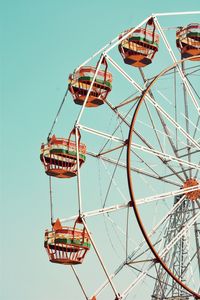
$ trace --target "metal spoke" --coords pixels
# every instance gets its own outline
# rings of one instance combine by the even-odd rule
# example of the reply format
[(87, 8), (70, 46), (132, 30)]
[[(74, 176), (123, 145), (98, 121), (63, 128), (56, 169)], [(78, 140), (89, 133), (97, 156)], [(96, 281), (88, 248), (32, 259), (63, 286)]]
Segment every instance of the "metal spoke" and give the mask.
[[(200, 167), (200, 166), (177, 158), (172, 156), (165, 153), (162, 153), (153, 149), (152, 149), (133, 143), (132, 146), (134, 149), (138, 149), (152, 154), (155, 156), (156, 156), (165, 160), (168, 159), (171, 161), (175, 161), (184, 165), (186, 165), (199, 169)], [(91, 133), (105, 138), (111, 140), (125, 144), (126, 142), (115, 136), (107, 134), (85, 126), (79, 124), (77, 127), (80, 129), (84, 130)], [(175, 170), (174, 173), (175, 174), (176, 174)]]
[[(163, 179), (173, 176), (173, 174), (169, 173), (171, 174), (167, 174), (161, 177)], [(178, 174), (182, 173), (182, 171), (177, 171), (177, 175)], [(188, 171), (192, 168), (188, 168), (188, 169), (185, 170)]]
[[(182, 133), (196, 148), (200, 150), (200, 145), (183, 129), (167, 112), (151, 97), (147, 94), (145, 97), (157, 110), (167, 118), (169, 122)], [(114, 67), (131, 83), (136, 89), (142, 93), (143, 93), (143, 89), (120, 67), (119, 66), (111, 57), (107, 56), (106, 56), (107, 58)]]
[[(198, 190), (200, 187), (200, 185), (196, 185), (198, 186), (195, 186), (179, 190), (171, 191), (169, 192), (156, 195), (139, 199), (136, 200), (137, 205), (145, 204), (157, 201), (162, 200), (176, 196), (185, 194), (186, 193)], [(105, 207), (97, 209), (92, 211), (84, 212), (82, 213), (82, 217), (85, 218), (93, 217), (98, 215), (112, 213), (120, 210), (129, 208), (131, 206), (130, 201), (124, 204), (117, 204), (109, 207)], [(63, 223), (64, 223), (77, 219), (78, 215), (77, 215), (64, 219), (59, 220)], [(172, 212), (168, 212), (163, 221), (160, 224), (160, 221), (152, 231), (154, 233), (161, 224), (168, 218), (171, 213)], [(173, 206), (172, 211), (174, 212), (176, 208), (180, 206), (181, 202), (180, 200), (177, 206)], [(149, 233), (149, 237), (153, 234)]]
[(179, 164), (189, 166), (192, 168), (197, 169), (197, 170), (200, 169), (200, 165), (199, 164), (195, 164), (181, 159), (177, 157), (173, 156), (163, 152), (160, 152), (156, 150), (147, 148), (148, 147), (143, 146), (133, 143), (132, 144), (133, 149), (138, 149), (140, 150), (162, 158), (165, 160), (177, 162)]
[[(199, 170), (197, 170), (195, 176), (194, 176), (196, 179), (199, 173)], [(199, 163), (200, 165), (200, 160)]]
[(136, 202), (139, 206), (139, 204), (143, 204), (152, 202), (165, 199), (170, 197), (184, 194), (189, 192), (198, 190), (200, 187), (200, 185), (190, 187), (181, 189), (174, 191), (167, 192), (159, 195), (155, 195), (153, 196), (140, 199), (137, 199)]
[[(114, 110), (114, 111), (117, 115), (118, 116), (121, 118), (128, 127), (130, 127), (130, 123), (126, 121), (126, 116), (125, 118), (122, 114), (115, 110), (115, 109), (109, 101), (107, 100), (106, 102), (111, 109)], [(172, 171), (173, 175), (174, 175), (179, 178), (183, 183), (184, 181), (184, 180), (181, 176), (180, 177), (177, 173), (162, 157), (157, 157)], [(140, 133), (135, 130), (134, 131), (134, 132), (139, 139), (148, 147), (151, 149), (153, 149), (153, 146), (148, 143), (142, 136)]]
[(86, 300), (88, 300), (88, 297), (82, 284), (76, 271), (74, 266), (72, 265), (71, 264), (71, 268), (76, 278), (83, 293)]
[(85, 222), (84, 218), (82, 218), (82, 221), (85, 227), (92, 244), (100, 263), (107, 278), (114, 293), (116, 298), (116, 300), (121, 298), (119, 298), (119, 293), (118, 293), (116, 288), (113, 282), (111, 277), (108, 272), (106, 268), (102, 258), (97, 248), (93, 238), (92, 235), (91, 235), (87, 225)]
[(193, 139), (194, 139), (198, 130), (200, 121), (200, 116), (198, 116), (198, 118), (195, 130), (193, 135)]
[(137, 157), (138, 157), (141, 162), (142, 163), (147, 166), (150, 170), (151, 171), (158, 177), (160, 177), (158, 173), (152, 168), (154, 167), (152, 167), (141, 158), (141, 156), (136, 153), (136, 152), (132, 150), (132, 153)]
[[(124, 123), (127, 116), (134, 107), (136, 104), (135, 102), (134, 104), (127, 113), (125, 117), (121, 117), (121, 114), (120, 116), (116, 108), (112, 108), (114, 107), (107, 101), (106, 102), (108, 105), (117, 116), (118, 117), (122, 120), (121, 121), (112, 133), (112, 135), (114, 135), (120, 127), (122, 123)], [(107, 141), (102, 148), (99, 153), (102, 153), (103, 155), (103, 150), (104, 150), (109, 141)], [(127, 123), (125, 124), (129, 126)]]
[(170, 55), (174, 63), (175, 63), (183, 83), (187, 91), (191, 98), (193, 103), (199, 114), (200, 114), (200, 108), (196, 99), (189, 84), (187, 79), (179, 65), (177, 64), (177, 60), (171, 47), (168, 41), (164, 32), (163, 32), (162, 28), (159, 23), (157, 17), (156, 19), (156, 16), (154, 20), (157, 28), (160, 33), (161, 36), (167, 49), (168, 49)]
[[(177, 153), (177, 149), (174, 144), (169, 132), (169, 130), (160, 112), (156, 107), (155, 109), (162, 125), (164, 131), (168, 139), (173, 151), (175, 156), (178, 158), (179, 158)], [(148, 82), (147, 81), (145, 77), (144, 73), (141, 69), (140, 72), (142, 76), (144, 82)], [(155, 98), (151, 90), (151, 88), (148, 92), (151, 98), (155, 100)], [(180, 164), (181, 167), (186, 179), (187, 179), (187, 175), (184, 169), (183, 170), (183, 166)], [(163, 149), (161, 147), (161, 149), (163, 153)], [(177, 131), (177, 128), (176, 129)]]
[[(150, 177), (170, 184), (173, 185), (180, 187), (181, 187), (181, 185), (180, 183), (173, 180), (166, 180), (163, 175), (163, 177), (154, 175), (155, 174), (150, 173), (143, 169), (132, 167), (131, 166), (131, 171), (135, 172), (136, 173)], [(96, 154), (92, 152), (87, 152), (88, 155), (93, 157), (101, 159), (109, 163), (116, 165), (116, 160), (103, 156), (99, 156), (99, 154)], [(118, 166), (123, 168), (126, 169), (127, 167), (126, 163), (119, 161), (118, 164)]]
[[(146, 109), (148, 113), (148, 115), (150, 119), (152, 126), (153, 129), (155, 134), (160, 147), (161, 151), (163, 151), (163, 148), (161, 142), (157, 133), (157, 131), (152, 117), (151, 116), (150, 111), (146, 102), (144, 103), (146, 108)], [(140, 73), (145, 84), (145, 86), (147, 82), (148, 84), (148, 80), (145, 77), (144, 72), (140, 67), (139, 69)], [(149, 93), (152, 98), (153, 96), (153, 94), (150, 89)]]
[(123, 151), (123, 150), (122, 148), (120, 153), (116, 164), (114, 170), (110, 179), (110, 183), (107, 190), (105, 198), (103, 205), (103, 209), (105, 207), (106, 203), (110, 190), (112, 184), (114, 179), (113, 178), (116, 172), (119, 162), (121, 156)]
[(136, 286), (145, 278), (150, 270), (151, 268), (157, 263), (153, 261), (152, 263), (152, 261), (142, 270), (141, 271), (137, 278), (133, 281), (121, 295), (122, 298), (120, 299), (125, 299)]

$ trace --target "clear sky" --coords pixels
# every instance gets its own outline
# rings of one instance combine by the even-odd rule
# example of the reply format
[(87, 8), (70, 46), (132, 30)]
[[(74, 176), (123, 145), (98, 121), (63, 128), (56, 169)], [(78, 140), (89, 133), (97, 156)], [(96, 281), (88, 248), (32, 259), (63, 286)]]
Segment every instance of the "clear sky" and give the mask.
[[(138, 1), (130, 0), (123, 1), (113, 0), (78, 0), (74, 1), (62, 0), (4, 0), (0, 0), (1, 43), (0, 92), (0, 127), (1, 148), (0, 191), (1, 201), (0, 218), (1, 230), (0, 253), (0, 299), (5, 300), (42, 300), (67, 299), (76, 300), (81, 299), (82, 295), (72, 274), (64, 268), (52, 266), (49, 262), (43, 247), (43, 237), (44, 229), (49, 226), (49, 208), (48, 179), (44, 173), (39, 159), (40, 145), (46, 138), (54, 117), (67, 86), (68, 74), (97, 50), (125, 29), (136, 25), (152, 13), (163, 12), (200, 10), (199, 0), (170, 0), (166, 1), (154, 0), (142, 0)], [(73, 124), (73, 112), (66, 112), (65, 121)]]

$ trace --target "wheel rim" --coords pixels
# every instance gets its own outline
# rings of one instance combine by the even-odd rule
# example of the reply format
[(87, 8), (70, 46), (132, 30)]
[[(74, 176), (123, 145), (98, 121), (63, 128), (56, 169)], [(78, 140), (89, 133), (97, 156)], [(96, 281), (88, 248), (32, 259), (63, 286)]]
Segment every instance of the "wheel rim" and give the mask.
[[(169, 75), (170, 72), (178, 68), (179, 68), (180, 64), (184, 64), (187, 60), (186, 59), (178, 62), (163, 71), (153, 79), (144, 92), (140, 100), (134, 113), (129, 133), (127, 152), (127, 172), (129, 188), (132, 203), (133, 207), (138, 223), (148, 245), (152, 251), (156, 259), (169, 275), (184, 289), (197, 298), (200, 298), (199, 292), (192, 287), (191, 280), (187, 283), (182, 279), (174, 273), (172, 269), (166, 261), (166, 257), (161, 255), (164, 247), (160, 249), (154, 245), (157, 241), (152, 236), (151, 238), (147, 232), (154, 227), (148, 228), (148, 222), (143, 220), (142, 216), (142, 209), (138, 207), (137, 196), (137, 191), (135, 194), (135, 190), (138, 190), (136, 186), (138, 182), (135, 180), (136, 184), (134, 184), (134, 180), (133, 175), (131, 169), (136, 160), (133, 159), (134, 154), (138, 154), (137, 150), (133, 150), (134, 146), (132, 143), (135, 143), (137, 140), (136, 136), (138, 132), (142, 127), (137, 122), (142, 120), (146, 115), (142, 115), (141, 111), (145, 104), (145, 100), (150, 96), (150, 98), (155, 99), (151, 89), (159, 91), (158, 84), (164, 76)], [(178, 181), (180, 182), (182, 177), (186, 176), (186, 177), (182, 185), (185, 189), (187, 187), (191, 188), (193, 183), (198, 184), (200, 180), (191, 178), (190, 177), (194, 176), (199, 173), (195, 168), (189, 171), (185, 171), (186, 167), (181, 162), (179, 165), (179, 175)], [(190, 199), (192, 194), (186, 193), (184, 194), (187, 201), (190, 201), (190, 205), (187, 207), (196, 207), (197, 211), (199, 208), (199, 188), (198, 188), (195, 195), (193, 195), (194, 200)], [(198, 127), (199, 113), (196, 107), (194, 108), (195, 104), (194, 102), (190, 112), (195, 112), (193, 123), (197, 122), (195, 127), (193, 124), (193, 133), (194, 139), (198, 141), (198, 134), (194, 134), (195, 130), (197, 133)], [(197, 165), (199, 164), (196, 154), (191, 155), (191, 151), (187, 151), (187, 156), (183, 158), (187, 162), (192, 162)], [(168, 165), (171, 169), (172, 164), (169, 163), (169, 157), (165, 156), (162, 156), (158, 153), (158, 154), (162, 164), (165, 165), (168, 158)], [(185, 115), (184, 125), (186, 133), (190, 132), (189, 131), (188, 127), (192, 127), (187, 117)], [(184, 135), (182, 131), (180, 135), (179, 131), (178, 133), (176, 142), (176, 146), (180, 146), (180, 142), (178, 138), (178, 135), (183, 137)], [(154, 122), (151, 125), (154, 133), (156, 132), (160, 135), (159, 131), (161, 127), (153, 128), (153, 124), (156, 126)], [(185, 93), (191, 102), (191, 97), (184, 87), (182, 93)], [(168, 137), (164, 137), (168, 140), (168, 144), (164, 150), (169, 150), (170, 145), (171, 147)], [(161, 89), (160, 93), (163, 97), (163, 98), (171, 93), (164, 92), (166, 93), (162, 95), (162, 91)], [(196, 259), (199, 260), (198, 247), (196, 250)], [(162, 114), (161, 118), (165, 123), (167, 119)], [(141, 155), (144, 163), (146, 158), (146, 153), (145, 155)], [(155, 167), (157, 172), (159, 176), (161, 173), (158, 172), (158, 167)], [(188, 216), (187, 222), (193, 223), (192, 222)], [(165, 224), (166, 228), (169, 221), (169, 217)], [(174, 179), (177, 175), (171, 175), (171, 178)], [(198, 275), (196, 271), (195, 276), (199, 279), (199, 273)], [(154, 113), (157, 113), (157, 109), (158, 108), (154, 109)], [(150, 118), (149, 119), (149, 123), (143, 126), (148, 126), (150, 123)], [(197, 244), (197, 239), (192, 242)], [(141, 143), (140, 146), (148, 146)], [(140, 153), (143, 151), (140, 147), (139, 149)], [(175, 163), (177, 163), (177, 168), (179, 162), (175, 160)], [(197, 221), (193, 222), (197, 227)], [(187, 169), (192, 167), (188, 164)], [(155, 148), (154, 146), (152, 150), (159, 150)], [(163, 149), (159, 152), (165, 153)], [(179, 130), (174, 125), (174, 129)], [(170, 127), (171, 132), (172, 134), (172, 127)], [(147, 123), (147, 119), (145, 118), (145, 122)], [(146, 139), (147, 135), (143, 137)], [(187, 110), (191, 109), (187, 107)], [(152, 117), (156, 116), (152, 114)], [(169, 151), (171, 156), (171, 152), (173, 151)], [(156, 161), (154, 159), (152, 163)], [(169, 237), (167, 241), (170, 241)], [(164, 132), (167, 136), (167, 133), (163, 131)], [(169, 119), (167, 124), (169, 124)], [(185, 136), (185, 137), (187, 141), (187, 137)], [(175, 158), (179, 157), (177, 155)], [(165, 157), (165, 162), (163, 159)], [(178, 113), (180, 114), (180, 110)], [(166, 182), (162, 185), (166, 184)], [(194, 213), (196, 214), (196, 210)], [(184, 110), (185, 112), (185, 105)], [(175, 211), (174, 214), (175, 217)], [(164, 230), (164, 224), (163, 227)], [(195, 255), (195, 253), (192, 254)]]

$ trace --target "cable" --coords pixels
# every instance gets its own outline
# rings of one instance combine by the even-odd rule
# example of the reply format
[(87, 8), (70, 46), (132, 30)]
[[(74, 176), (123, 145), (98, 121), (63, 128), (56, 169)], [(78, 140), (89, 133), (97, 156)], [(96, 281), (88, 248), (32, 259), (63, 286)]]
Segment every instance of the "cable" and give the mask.
[(61, 110), (66, 99), (68, 92), (69, 89), (67, 89), (61, 103), (55, 118), (54, 120), (51, 128), (47, 138), (47, 141), (49, 141), (51, 135), (54, 127), (57, 121), (58, 116), (59, 116)]
[(52, 191), (52, 187), (51, 176), (49, 176), (49, 185), (50, 199), (50, 213), (51, 221), (51, 225), (53, 225), (53, 218), (54, 220), (53, 215), (53, 202)]
[(118, 158), (117, 163), (114, 169), (110, 182), (107, 192), (105, 198), (103, 205), (103, 208), (105, 208), (106, 202), (111, 188), (112, 182), (113, 184), (113, 179), (118, 166), (119, 161), (122, 154), (124, 148), (122, 148)]

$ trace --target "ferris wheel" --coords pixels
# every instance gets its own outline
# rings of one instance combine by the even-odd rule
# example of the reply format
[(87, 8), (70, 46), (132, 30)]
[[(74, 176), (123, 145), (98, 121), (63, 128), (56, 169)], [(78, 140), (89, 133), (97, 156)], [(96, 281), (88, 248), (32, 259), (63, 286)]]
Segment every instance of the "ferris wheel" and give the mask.
[[(200, 299), (200, 128), (200, 24), (198, 20), (200, 12), (194, 12), (153, 14), (134, 27), (124, 31), (98, 51), (69, 75), (68, 87), (47, 138), (47, 142), (42, 144), (40, 157), (46, 173), (49, 177), (51, 228), (45, 232), (44, 246), (51, 262), (67, 266), (72, 269), (82, 291), (83, 299), (140, 299), (146, 296), (153, 299), (174, 299), (179, 300)], [(76, 115), (67, 136), (55, 133), (55, 126), (64, 106), (68, 109), (69, 116), (75, 109)], [(58, 204), (61, 211), (55, 209)]]

